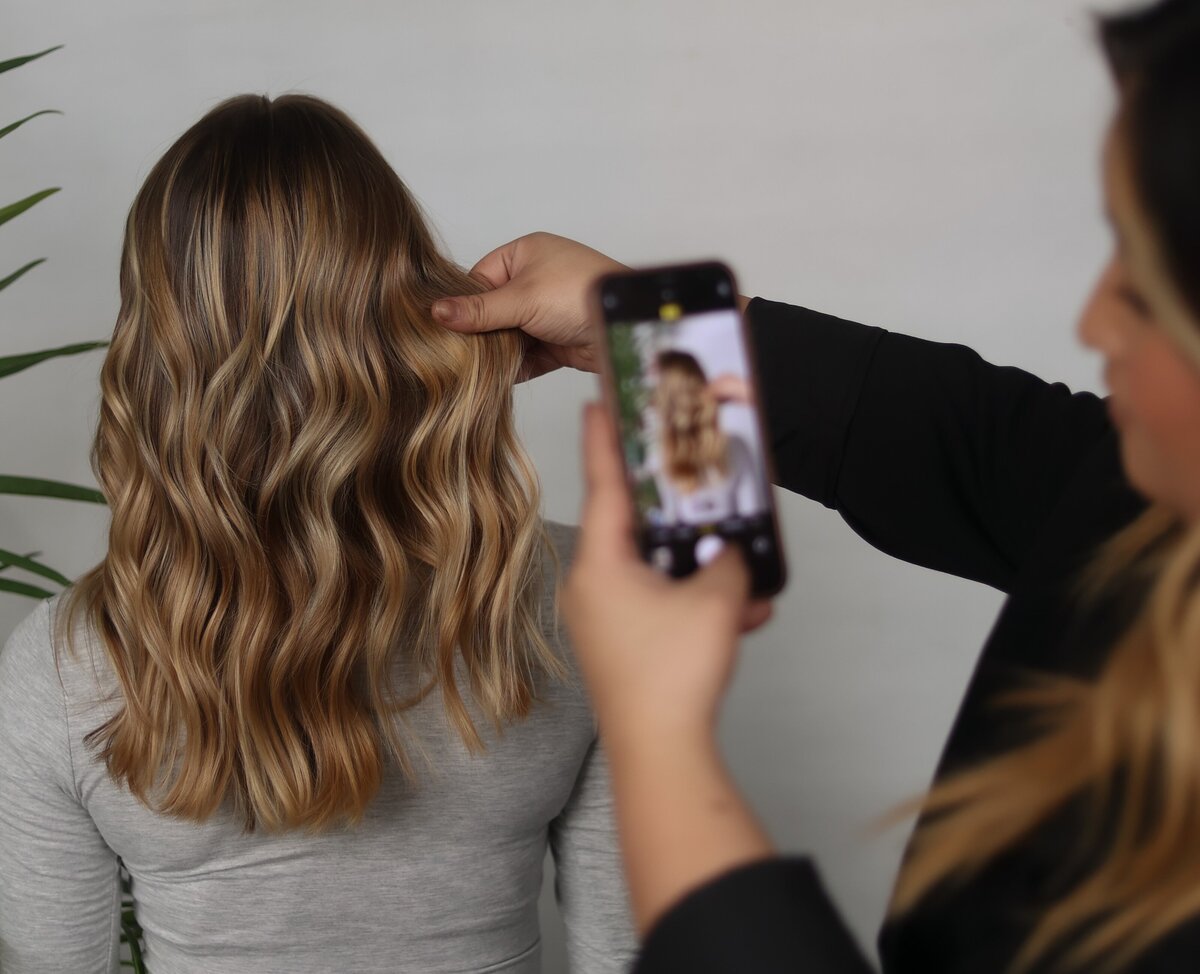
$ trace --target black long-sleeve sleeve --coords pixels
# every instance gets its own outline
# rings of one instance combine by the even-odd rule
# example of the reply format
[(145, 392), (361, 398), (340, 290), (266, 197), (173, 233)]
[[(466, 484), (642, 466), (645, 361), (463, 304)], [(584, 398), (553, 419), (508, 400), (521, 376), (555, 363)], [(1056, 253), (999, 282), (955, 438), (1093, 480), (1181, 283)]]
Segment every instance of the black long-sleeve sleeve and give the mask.
[(1103, 401), (1089, 393), (1072, 394), (1064, 385), (1047, 383), (1017, 368), (991, 366), (969, 348), (908, 337), (756, 297), (747, 310), (779, 484), (837, 510), (855, 531), (877, 548), (909, 562), (979, 581), (1008, 592), (1042, 527), (1085, 457), (1111, 428)]
[(664, 974), (671, 971), (692, 974), (731, 974), (738, 971), (759, 974), (796, 974), (800, 969), (818, 974), (871, 974), (871, 968), (825, 892), (816, 871), (808, 858), (777, 858), (747, 865), (726, 873), (685, 898), (664, 916), (648, 935), (633, 974)]

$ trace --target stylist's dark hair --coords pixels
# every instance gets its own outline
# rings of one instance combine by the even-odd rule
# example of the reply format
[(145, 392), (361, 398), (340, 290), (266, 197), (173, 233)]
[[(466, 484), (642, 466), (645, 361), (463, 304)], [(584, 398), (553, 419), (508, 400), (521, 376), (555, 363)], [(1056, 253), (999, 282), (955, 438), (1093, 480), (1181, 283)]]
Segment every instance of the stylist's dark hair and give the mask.
[[(933, 890), (951, 893), (954, 885), (1007, 854), (1074, 801), (1086, 817), (1071, 846), (1060, 851), (1060, 871), (1046, 882), (1062, 892), (1030, 906), (1032, 930), (1007, 970), (1119, 971), (1181, 925), (1200, 918), (1200, 559), (1200, 527), (1187, 525), (1165, 506), (1155, 504), (1103, 545), (1080, 579), (1085, 610), (1136, 598), (1137, 615), (1114, 645), (1101, 672), (1087, 679), (1045, 673), (997, 702), (1024, 707), (1032, 722), (1025, 742), (940, 778), (926, 797), (915, 803), (924, 813), (897, 883), (890, 911), (905, 912)], [(1180, 346), (1192, 351), (1200, 324), (1200, 0), (1164, 0), (1151, 6), (1100, 19), (1099, 32), (1119, 89), (1120, 102), (1113, 133), (1133, 175), (1134, 190), (1164, 271), (1189, 313), (1177, 323)]]
[(1101, 40), (1121, 90), (1123, 134), (1137, 195), (1154, 230), (1170, 276), (1195, 317), (1200, 318), (1200, 4), (1194, 0), (1165, 0), (1152, 6), (1100, 19)]

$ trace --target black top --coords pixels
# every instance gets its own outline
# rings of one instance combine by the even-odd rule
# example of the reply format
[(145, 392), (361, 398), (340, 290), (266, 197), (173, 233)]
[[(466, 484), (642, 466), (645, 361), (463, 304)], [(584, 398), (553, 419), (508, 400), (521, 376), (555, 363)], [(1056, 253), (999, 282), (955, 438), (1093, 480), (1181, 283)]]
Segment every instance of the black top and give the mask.
[[(1085, 675), (1098, 671), (1134, 604), (1080, 614), (1067, 591), (1099, 543), (1132, 520), (1145, 506), (1122, 475), (1116, 436), (1102, 399), (1042, 381), (1020, 369), (990, 365), (968, 348), (917, 339), (756, 298), (747, 309), (780, 485), (832, 507), (871, 545), (906, 561), (982, 582), (1009, 595), (981, 655), (942, 756), (939, 773), (969, 764), (1019, 742), (1017, 725), (987, 707), (988, 701), (1028, 669)], [(635, 972), (794, 972), (868, 974), (869, 966), (806, 858), (781, 858), (738, 868), (685, 897), (651, 929)], [(1071, 866), (1072, 837), (1080, 834), (1081, 810), (1073, 805), (966, 883), (926, 897), (914, 910), (885, 926), (878, 942), (886, 974), (1003, 974), (1030, 931), (1032, 919), (1080, 877)], [(1129, 968), (1137, 974), (1194, 973), (1200, 966), (1200, 921), (1179, 927)]]

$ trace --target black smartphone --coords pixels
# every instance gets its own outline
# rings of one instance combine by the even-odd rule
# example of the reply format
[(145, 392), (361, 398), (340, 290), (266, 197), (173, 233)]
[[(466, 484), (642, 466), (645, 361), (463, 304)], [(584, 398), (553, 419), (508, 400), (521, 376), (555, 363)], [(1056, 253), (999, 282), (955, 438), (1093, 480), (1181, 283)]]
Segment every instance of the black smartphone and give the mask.
[(715, 556), (726, 543), (739, 545), (752, 574), (752, 592), (758, 596), (771, 596), (783, 589), (786, 571), (771, 484), (774, 472), (763, 422), (750, 339), (737, 303), (737, 287), (731, 270), (722, 263), (714, 261), (609, 273), (593, 285), (592, 309), (604, 332), (601, 382), (605, 400), (615, 419), (636, 518), (637, 542), (646, 561), (674, 577), (686, 577)]

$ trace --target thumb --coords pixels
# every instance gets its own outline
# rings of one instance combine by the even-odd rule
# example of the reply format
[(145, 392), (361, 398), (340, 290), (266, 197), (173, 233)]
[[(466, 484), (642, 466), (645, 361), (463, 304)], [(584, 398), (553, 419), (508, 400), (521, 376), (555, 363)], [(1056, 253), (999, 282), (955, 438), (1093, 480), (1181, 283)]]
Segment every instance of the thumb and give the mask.
[(755, 631), (771, 619), (773, 614), (773, 607), (771, 601), (759, 599), (749, 603), (741, 621), (741, 633), (746, 634)]
[(442, 298), (434, 302), (431, 308), (432, 317), (439, 323), (455, 331), (471, 333), (521, 327), (528, 323), (528, 305), (518, 295), (511, 284), (506, 284), (494, 290), (478, 294)]
[(751, 578), (745, 559), (736, 542), (727, 541), (716, 557), (695, 574), (690, 581), (706, 594), (716, 596), (738, 606), (740, 617), (743, 606), (748, 602)]
[(728, 541), (716, 557), (693, 578), (705, 594), (728, 601), (735, 612), (740, 634), (747, 634), (759, 628), (771, 619), (773, 611), (772, 602), (761, 598), (752, 598), (752, 576), (743, 551), (736, 542)]

